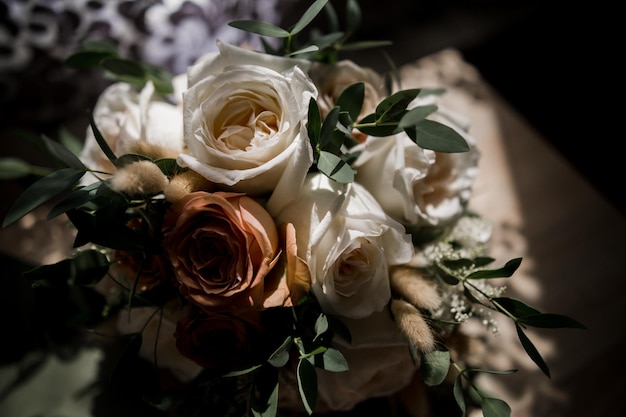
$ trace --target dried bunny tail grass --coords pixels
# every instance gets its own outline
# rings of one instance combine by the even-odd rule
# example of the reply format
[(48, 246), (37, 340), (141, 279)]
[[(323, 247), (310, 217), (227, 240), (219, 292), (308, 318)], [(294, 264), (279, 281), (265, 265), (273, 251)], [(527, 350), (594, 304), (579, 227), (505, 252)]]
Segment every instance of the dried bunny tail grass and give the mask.
[(180, 152), (176, 151), (172, 149), (157, 145), (146, 143), (148, 142), (137, 140), (139, 141), (130, 141), (130, 143), (125, 144), (123, 151), (124, 153), (142, 155), (148, 157), (154, 160), (166, 158), (176, 158)]
[(436, 342), (433, 333), (422, 315), (417, 308), (408, 302), (400, 299), (393, 299), (391, 302), (391, 311), (395, 321), (400, 330), (412, 345), (421, 352), (431, 352), (435, 348)]
[(143, 160), (128, 164), (116, 170), (109, 183), (110, 187), (115, 191), (126, 193), (131, 196), (156, 194), (162, 192), (168, 183), (168, 179), (156, 164), (147, 160)]
[(209, 192), (213, 191), (214, 187), (212, 183), (194, 171), (188, 170), (175, 175), (170, 181), (164, 191), (164, 195), (167, 201), (171, 203), (178, 201), (188, 193), (201, 190)]
[(392, 289), (400, 296), (416, 307), (432, 311), (436, 310), (441, 304), (442, 300), (435, 284), (429, 280), (416, 268), (405, 266), (395, 266), (390, 269), (390, 281)]

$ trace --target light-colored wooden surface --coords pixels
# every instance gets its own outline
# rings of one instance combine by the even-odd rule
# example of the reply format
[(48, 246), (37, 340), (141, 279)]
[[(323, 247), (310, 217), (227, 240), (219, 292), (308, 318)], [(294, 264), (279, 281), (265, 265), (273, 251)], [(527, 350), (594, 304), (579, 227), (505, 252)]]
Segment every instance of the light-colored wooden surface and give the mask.
[[(482, 153), (479, 174), (470, 206), (494, 223), (494, 235), (491, 245), (491, 255), (502, 262), (521, 255), (523, 262), (517, 273), (505, 282), (509, 290), (504, 295), (518, 298), (543, 312), (566, 314), (582, 322), (588, 329), (529, 330), (528, 334), (550, 367), (552, 379), (546, 378), (527, 357), (518, 341), (514, 328), (505, 319), (499, 319), (502, 334), (493, 340), (484, 355), (485, 364), (495, 369), (521, 369), (517, 374), (485, 378), (482, 385), (509, 402), (514, 417), (621, 417), (626, 415), (626, 403), (623, 397), (626, 381), (621, 365), (626, 343), (626, 311), (623, 300), (626, 289), (626, 218), (611, 205), (526, 123), (454, 50), (447, 50), (402, 68), (403, 87), (445, 87), (448, 91), (443, 99), (449, 108), (467, 117), (471, 124), (471, 133), (477, 139)], [(589, 157), (598, 157), (600, 150), (588, 149)]]
[[(520, 270), (506, 282), (508, 289), (505, 295), (520, 298), (541, 311), (566, 314), (584, 323), (589, 329), (528, 330), (529, 335), (550, 367), (553, 378), (546, 378), (525, 354), (510, 323), (498, 317), (502, 334), (493, 338), (481, 358), (485, 367), (495, 369), (521, 369), (515, 374), (480, 379), (482, 386), (508, 402), (515, 417), (622, 417), (626, 411), (623, 393), (626, 388), (626, 377), (622, 369), (622, 353), (626, 348), (626, 310), (623, 306), (623, 298), (626, 293), (626, 219), (597, 192), (508, 105), (455, 50), (445, 50), (402, 68), (403, 87), (443, 87), (447, 89), (444, 101), (448, 108), (466, 117), (471, 124), (471, 133), (477, 139), (482, 155), (471, 207), (494, 223), (494, 234), (489, 254), (503, 262), (513, 257), (524, 257)], [(29, 262), (49, 262), (68, 253), (72, 238), (65, 232), (62, 219), (54, 223), (52, 230), (41, 225), (42, 216), (30, 216), (22, 222), (0, 232), (0, 250)], [(600, 150), (588, 149), (590, 157), (598, 157)]]

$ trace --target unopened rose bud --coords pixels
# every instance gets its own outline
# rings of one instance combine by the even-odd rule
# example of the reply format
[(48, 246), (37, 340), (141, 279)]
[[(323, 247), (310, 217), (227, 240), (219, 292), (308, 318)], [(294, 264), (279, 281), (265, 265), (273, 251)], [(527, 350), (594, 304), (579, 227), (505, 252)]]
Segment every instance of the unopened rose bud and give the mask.
[(438, 292), (435, 283), (427, 279), (418, 269), (406, 266), (399, 266), (390, 268), (390, 281), (392, 289), (400, 296), (410, 303), (419, 308), (426, 309), (432, 311), (436, 310), (441, 304), (441, 296)]
[(432, 331), (423, 317), (417, 308), (404, 300), (396, 299), (391, 300), (391, 312), (398, 327), (411, 344), (417, 349), (422, 352), (431, 352), (435, 346), (435, 340)]
[(178, 174), (173, 177), (172, 178), (164, 189), (164, 195), (167, 201), (171, 203), (175, 203), (189, 193), (197, 191), (202, 191), (211, 192), (215, 189), (212, 183), (194, 171), (189, 170)]
[(109, 185), (113, 190), (133, 196), (156, 194), (162, 192), (168, 183), (168, 179), (156, 164), (148, 160), (144, 160), (131, 163), (118, 169), (111, 178)]

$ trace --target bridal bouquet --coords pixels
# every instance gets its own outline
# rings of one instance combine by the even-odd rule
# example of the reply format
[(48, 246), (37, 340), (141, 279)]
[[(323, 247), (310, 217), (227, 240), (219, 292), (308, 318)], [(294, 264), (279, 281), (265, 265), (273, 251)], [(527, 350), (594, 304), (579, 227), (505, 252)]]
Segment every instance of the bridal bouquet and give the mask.
[(106, 300), (102, 317), (115, 320), (117, 333), (129, 341), (125, 354), (137, 354), (154, 365), (155, 377), (177, 381), (145, 396), (146, 401), (177, 416), (200, 411), (219, 416), (275, 416), (285, 412), (319, 413), (348, 410), (368, 398), (388, 396), (406, 387), (418, 376), (427, 387), (448, 383), (461, 413), (478, 406), (486, 417), (511, 415), (509, 405), (481, 390), (472, 377), (479, 372), (509, 373), (515, 370), (464, 369), (464, 351), (453, 343), (470, 319), (483, 323), (488, 331), (498, 331), (493, 313), (514, 321), (523, 347), (547, 376), (549, 369), (523, 330), (527, 327), (583, 327), (564, 315), (542, 313), (520, 301), (503, 296), (505, 289), (489, 279), (512, 277), (522, 259), (496, 261), (485, 254), (490, 235), (490, 222), (466, 210), (481, 153), (463, 118), (438, 104), (438, 89), (402, 89), (399, 82), (337, 56), (344, 49), (380, 46), (385, 43), (347, 43), (361, 13), (356, 1), (348, 1), (348, 31), (312, 32), (309, 43), (298, 38), (321, 11), (336, 17), (328, 0), (316, 0), (290, 30), (259, 21), (234, 21), (230, 25), (275, 40), (262, 53), (217, 41), (217, 51), (202, 57), (183, 74), (171, 77), (161, 69), (122, 58), (106, 44), (93, 42), (66, 60), (74, 67), (102, 66), (115, 81), (102, 94), (90, 115), (90, 124), (79, 156), (45, 136), (42, 142), (63, 167), (37, 180), (17, 199), (3, 222), (6, 227), (45, 203), (52, 205), (48, 217), (66, 216), (75, 234), (73, 255), (63, 261), (31, 269), (23, 276), (38, 286), (91, 286)]

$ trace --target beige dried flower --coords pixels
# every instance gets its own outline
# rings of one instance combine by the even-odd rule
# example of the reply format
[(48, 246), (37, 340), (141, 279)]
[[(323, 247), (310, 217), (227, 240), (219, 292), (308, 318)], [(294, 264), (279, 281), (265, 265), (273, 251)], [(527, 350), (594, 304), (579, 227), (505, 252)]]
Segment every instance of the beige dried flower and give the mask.
[(177, 202), (187, 194), (191, 192), (200, 191), (204, 191), (211, 192), (215, 188), (211, 182), (194, 171), (188, 170), (180, 173), (174, 176), (164, 190), (164, 195), (167, 201), (171, 203)]
[(391, 300), (391, 311), (395, 321), (401, 331), (411, 344), (418, 350), (422, 352), (431, 352), (435, 348), (436, 342), (432, 331), (424, 318), (417, 308), (404, 300), (396, 299)]
[(118, 169), (111, 178), (109, 185), (113, 190), (127, 194), (131, 196), (148, 195), (156, 194), (162, 192), (168, 183), (168, 178), (153, 161), (143, 160), (141, 161), (133, 162)]
[(441, 305), (442, 300), (436, 286), (432, 281), (427, 279), (419, 269), (407, 266), (395, 266), (390, 269), (390, 281), (392, 289), (400, 296), (413, 305), (418, 308), (434, 311)]

